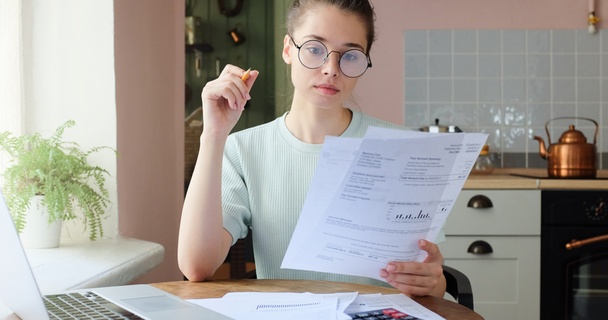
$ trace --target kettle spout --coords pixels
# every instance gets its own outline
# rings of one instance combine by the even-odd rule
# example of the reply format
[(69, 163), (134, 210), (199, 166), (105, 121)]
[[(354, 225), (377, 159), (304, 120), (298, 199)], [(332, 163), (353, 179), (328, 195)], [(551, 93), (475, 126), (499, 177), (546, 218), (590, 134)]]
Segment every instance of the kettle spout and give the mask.
[(546, 149), (544, 141), (541, 137), (537, 136), (532, 137), (539, 142), (539, 152), (540, 156), (544, 159), (547, 159), (548, 155), (547, 149)]

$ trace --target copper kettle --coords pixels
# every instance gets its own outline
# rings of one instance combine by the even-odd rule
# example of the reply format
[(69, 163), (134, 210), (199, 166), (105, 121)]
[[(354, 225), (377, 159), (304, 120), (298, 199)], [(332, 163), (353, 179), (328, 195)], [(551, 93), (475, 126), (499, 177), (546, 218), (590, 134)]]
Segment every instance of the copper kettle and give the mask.
[[(540, 156), (544, 159), (548, 159), (548, 176), (551, 178), (595, 178), (597, 173), (596, 164), (596, 155), (597, 151), (596, 144), (597, 136), (599, 127), (597, 122), (588, 118), (566, 117), (560, 117), (549, 120), (546, 124), (545, 129), (547, 134), (549, 146), (547, 151), (544, 142), (542, 138), (534, 135), (534, 139), (539, 141), (540, 145)], [(547, 127), (551, 121), (561, 119), (581, 119), (590, 121), (594, 123), (596, 127), (593, 144), (587, 142), (587, 140), (581, 131), (576, 130), (574, 125), (569, 125), (569, 129), (562, 134), (558, 143), (552, 144), (548, 128)]]

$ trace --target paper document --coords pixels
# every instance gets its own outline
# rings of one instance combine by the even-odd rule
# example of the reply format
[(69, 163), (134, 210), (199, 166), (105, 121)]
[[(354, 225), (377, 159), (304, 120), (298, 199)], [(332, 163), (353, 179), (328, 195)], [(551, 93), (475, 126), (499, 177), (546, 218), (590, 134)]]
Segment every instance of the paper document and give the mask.
[(351, 319), (344, 312), (347, 307), (354, 301), (357, 296), (357, 292), (345, 293), (319, 294), (305, 293), (281, 293), (259, 292), (242, 292), (238, 293), (229, 293), (219, 299), (194, 299), (189, 301), (206, 307), (235, 319), (259, 320), (270, 320), (274, 319), (279, 320), (288, 319), (292, 320), (329, 319), (344, 320)]
[(332, 137), (326, 138), (313, 179), (298, 222), (281, 267), (286, 268), (364, 276), (384, 281), (379, 275), (379, 270), (392, 261), (422, 261), (427, 253), (418, 249), (417, 240), (424, 239), (434, 242), (442, 227), (487, 138), (487, 134), (475, 133), (428, 133), (377, 128), (370, 128), (363, 139)]
[(224, 297), (217, 299), (190, 299), (189, 301), (208, 308), (237, 320), (243, 319), (252, 320), (270, 320), (274, 319), (307, 320), (313, 319), (334, 320), (348, 320), (352, 318), (347, 314), (357, 314), (379, 309), (393, 308), (409, 315), (425, 320), (446, 320), (403, 294), (392, 294), (388, 295), (376, 294), (370, 294), (360, 295), (356, 292), (322, 294), (304, 293), (241, 292), (227, 293)]

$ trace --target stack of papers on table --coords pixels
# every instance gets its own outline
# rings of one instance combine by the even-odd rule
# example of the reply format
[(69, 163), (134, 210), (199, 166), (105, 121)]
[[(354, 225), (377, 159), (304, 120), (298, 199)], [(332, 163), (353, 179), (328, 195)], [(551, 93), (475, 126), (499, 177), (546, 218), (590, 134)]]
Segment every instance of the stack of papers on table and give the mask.
[(391, 308), (423, 320), (446, 320), (403, 294), (392, 294), (388, 295), (376, 294), (370, 294), (360, 295), (356, 292), (324, 294), (302, 293), (271, 293), (249, 292), (227, 293), (223, 298), (213, 299), (193, 299), (189, 301), (211, 309), (235, 319), (294, 320), (325, 319), (332, 320), (341, 320), (352, 319), (348, 314), (368, 312), (374, 310)]

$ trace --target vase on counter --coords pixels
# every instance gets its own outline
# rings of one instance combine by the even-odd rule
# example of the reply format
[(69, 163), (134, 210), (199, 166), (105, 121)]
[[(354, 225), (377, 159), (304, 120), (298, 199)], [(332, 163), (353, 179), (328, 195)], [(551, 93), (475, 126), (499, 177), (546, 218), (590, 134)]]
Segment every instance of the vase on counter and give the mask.
[(489, 145), (484, 145), (472, 169), (471, 174), (489, 174), (493, 172), (495, 166), (493, 156), (489, 151)]
[(26, 213), (25, 225), (20, 234), (20, 238), (22, 243), (25, 248), (39, 249), (54, 248), (59, 247), (61, 234), (62, 220), (51, 222), (49, 222), (49, 215), (46, 206), (41, 203), (43, 196), (35, 196), (31, 201), (29, 209)]

